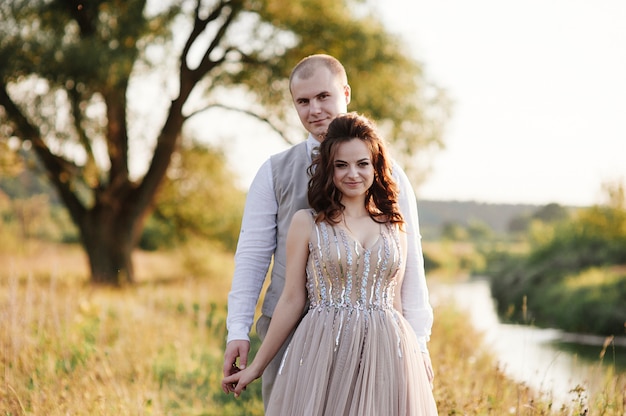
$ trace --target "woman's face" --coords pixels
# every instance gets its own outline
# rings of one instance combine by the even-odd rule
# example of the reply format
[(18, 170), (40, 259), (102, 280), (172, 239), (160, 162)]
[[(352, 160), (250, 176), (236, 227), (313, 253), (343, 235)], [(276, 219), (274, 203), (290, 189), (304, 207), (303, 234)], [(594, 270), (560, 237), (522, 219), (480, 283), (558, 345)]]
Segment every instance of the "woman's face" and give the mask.
[(374, 169), (371, 158), (370, 150), (364, 141), (355, 138), (345, 142), (338, 144), (334, 158), (333, 164), (334, 168), (333, 177), (333, 181), (336, 188), (342, 193), (344, 198), (352, 198), (361, 196), (366, 194), (368, 189), (372, 186), (374, 179)]

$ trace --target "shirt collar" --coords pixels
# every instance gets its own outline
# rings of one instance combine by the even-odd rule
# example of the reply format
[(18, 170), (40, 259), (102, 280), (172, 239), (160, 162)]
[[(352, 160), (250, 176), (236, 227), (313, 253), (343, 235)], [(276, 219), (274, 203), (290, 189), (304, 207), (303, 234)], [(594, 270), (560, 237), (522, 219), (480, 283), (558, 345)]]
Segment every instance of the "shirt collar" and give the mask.
[(310, 155), (314, 147), (319, 147), (319, 146), (321, 142), (316, 139), (311, 133), (309, 133), (306, 143), (307, 151)]

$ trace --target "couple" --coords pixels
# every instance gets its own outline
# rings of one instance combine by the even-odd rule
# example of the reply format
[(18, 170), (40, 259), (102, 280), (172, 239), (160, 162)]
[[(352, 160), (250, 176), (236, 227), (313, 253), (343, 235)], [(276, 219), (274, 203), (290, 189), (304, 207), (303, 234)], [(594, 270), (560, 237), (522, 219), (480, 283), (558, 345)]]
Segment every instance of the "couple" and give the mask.
[[(432, 415), (436, 410), (430, 384), (434, 375), (426, 346), (433, 322), (424, 275), (415, 197), (404, 173), (387, 157), (384, 145), (370, 120), (355, 114), (346, 114), (351, 92), (343, 66), (334, 58), (327, 55), (313, 55), (302, 60), (293, 70), (290, 79), (291, 94), (302, 124), (310, 133), (307, 141), (270, 158), (261, 168), (250, 187), (236, 257), (235, 274), (229, 296), (228, 341), (225, 352), (223, 390), (239, 395), (248, 383), (262, 375), (264, 404), (268, 414), (287, 415), (339, 414)], [(249, 337), (255, 308), (272, 256), (274, 260), (271, 283), (266, 294), (261, 317), (257, 323), (257, 332), (264, 341), (253, 363), (248, 367)], [(308, 174), (311, 150), (318, 146), (320, 152)], [(310, 304), (305, 312), (307, 298)]]

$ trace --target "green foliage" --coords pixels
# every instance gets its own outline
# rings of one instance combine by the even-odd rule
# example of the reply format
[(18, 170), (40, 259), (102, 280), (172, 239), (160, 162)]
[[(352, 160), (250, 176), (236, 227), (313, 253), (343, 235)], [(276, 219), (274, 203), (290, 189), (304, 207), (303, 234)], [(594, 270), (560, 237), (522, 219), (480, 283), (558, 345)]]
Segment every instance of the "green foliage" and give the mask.
[(236, 247), (246, 194), (235, 186), (236, 175), (226, 166), (225, 156), (217, 151), (195, 143), (182, 147), (173, 159), (167, 178), (158, 196), (154, 212), (149, 219), (140, 243), (142, 248), (147, 249), (167, 248), (196, 239), (218, 241), (228, 250), (233, 251)]
[(538, 298), (533, 303), (536, 313), (542, 316), (549, 316), (551, 321), (557, 323), (560, 328), (569, 332), (598, 333), (606, 335), (625, 335), (626, 311), (626, 271), (604, 267), (588, 269), (579, 274), (568, 276), (559, 284), (548, 287), (545, 291), (535, 294)]
[(60, 206), (51, 204), (47, 195), (39, 194), (26, 198), (15, 199), (11, 200), (0, 195), (0, 228), (4, 240), (0, 243), (0, 247), (8, 249), (14, 248), (15, 241), (22, 242), (27, 239), (34, 239), (51, 242), (73, 243), (78, 242), (78, 234), (65, 209)]
[(596, 333), (606, 335), (623, 335), (626, 321), (626, 308), (623, 301), (626, 297), (626, 215), (626, 210), (617, 206), (594, 206), (580, 211), (570, 219), (558, 222), (551, 226), (536, 227), (532, 237), (529, 252), (521, 255), (504, 252), (488, 253), (486, 274), (492, 278), (492, 293), (497, 301), (499, 313), (514, 321), (553, 326), (571, 331)]
[(477, 243), (496, 240), (496, 236), (492, 228), (488, 224), (481, 220), (472, 219), (465, 225), (457, 222), (451, 221), (446, 222), (441, 225), (441, 238), (445, 241), (471, 241)]
[(530, 218), (535, 219), (541, 221), (545, 223), (553, 223), (565, 220), (569, 217), (569, 211), (564, 207), (558, 204), (554, 203), (550, 203), (542, 207), (535, 212)]
[(557, 262), (560, 268), (570, 271), (574, 271), (596, 266), (611, 264), (626, 264), (626, 210), (613, 208), (605, 206), (595, 206), (581, 211), (572, 221), (561, 222), (555, 226), (553, 238), (546, 242), (537, 244), (530, 255), (530, 262), (536, 264), (544, 262)]
[[(140, 244), (141, 248), (151, 250), (162, 248), (171, 248), (194, 239), (217, 241), (226, 249), (233, 251), (236, 245), (245, 195), (235, 184), (236, 175), (227, 168), (225, 158), (219, 151), (196, 144), (191, 144), (181, 149), (170, 169), (170, 174), (159, 195), (154, 213), (148, 219)], [(4, 195), (0, 201), (0, 221), (5, 239), (11, 234), (21, 239), (32, 238), (54, 242), (75, 243), (79, 237), (66, 209), (60, 204), (49, 184), (33, 171), (21, 170), (14, 175), (3, 175), (0, 179), (0, 191)]]
[[(249, 415), (253, 416), (258, 415), (263, 415), (262, 388), (262, 384), (259, 379), (246, 387), (245, 391), (240, 397), (236, 399), (232, 395), (226, 395), (219, 389), (214, 389), (212, 398), (216, 406), (219, 410), (214, 413), (215, 416), (227, 416)], [(260, 346), (261, 342), (258, 336), (253, 335), (250, 340), (250, 358), (254, 357)]]
[(517, 234), (529, 231), (535, 223), (546, 224), (553, 224), (567, 220), (570, 216), (570, 210), (567, 208), (555, 203), (551, 203), (541, 207), (533, 212), (521, 214), (510, 219), (508, 226), (508, 231)]
[[(326, 52), (338, 57), (345, 65), (353, 91), (352, 109), (365, 113), (385, 125), (384, 120), (393, 121), (388, 138), (397, 142), (397, 155), (415, 156), (417, 148), (421, 151), (428, 146), (438, 146), (441, 127), (447, 116), (448, 104), (440, 90), (424, 79), (421, 66), (410, 58), (406, 44), (399, 38), (388, 33), (375, 15), (356, 2), (339, 2), (331, 0), (315, 1), (303, 1), (294, 9), (292, 1), (268, 1), (264, 11), (277, 25), (295, 33), (309, 32), (312, 36), (287, 53), (287, 61), (291, 65), (304, 56), (313, 53)], [(355, 13), (355, 9), (360, 6), (361, 13)], [(408, 169), (412, 164), (403, 163)]]
[[(160, 390), (168, 393), (164, 406), (170, 414), (186, 414), (187, 409), (192, 409), (202, 403), (207, 416), (263, 415), (263, 409), (260, 380), (250, 384), (243, 395), (236, 399), (231, 395), (225, 395), (220, 388), (223, 359), (220, 353), (225, 349), (225, 341), (218, 344), (217, 354), (206, 349), (196, 350), (183, 359), (179, 348), (175, 345), (163, 346), (153, 364), (153, 373)], [(225, 308), (215, 303), (208, 305), (208, 313), (204, 320), (204, 329), (198, 325), (198, 320), (203, 318), (199, 310), (207, 305), (193, 304), (188, 307), (183, 303), (169, 303), (165, 308), (168, 313), (178, 315), (181, 324), (189, 324), (196, 331), (206, 330), (212, 344), (226, 339)], [(255, 334), (251, 338), (251, 348), (250, 357), (254, 356), (261, 342)], [(190, 363), (180, 363), (186, 360)]]
[[(184, 123), (193, 115), (215, 107), (232, 109), (269, 123), (288, 141), (293, 128), (302, 139), (302, 130), (294, 116), (287, 83), (288, 73), (298, 60), (311, 53), (328, 52), (345, 62), (354, 92), (353, 108), (376, 119), (389, 133), (388, 140), (396, 143), (405, 166), (424, 166), (408, 162), (425, 149), (441, 148), (441, 131), (448, 114), (448, 101), (440, 89), (426, 81), (420, 63), (410, 58), (406, 45), (385, 30), (370, 4), (360, 0), (322, 1), (249, 0), (148, 2), (144, 0), (97, 0), (85, 2), (67, 2), (59, 0), (17, 0), (0, 4), (0, 136), (18, 138), (36, 154), (78, 230), (91, 267), (92, 280), (99, 283), (122, 284), (133, 282), (131, 250), (135, 246), (179, 143)], [(220, 240), (232, 248), (233, 227), (231, 218), (205, 218), (201, 230), (211, 227)], [(151, 247), (159, 246), (153, 242), (172, 234), (167, 211), (148, 232)], [(160, 91), (159, 101), (147, 103), (143, 91)], [(143, 171), (132, 171), (136, 161), (150, 161)], [(224, 208), (231, 208), (231, 199), (225, 199)], [(219, 194), (212, 203), (222, 204)]]
[(73, 7), (67, 7), (64, 1), (17, 1), (10, 2), (11, 6), (2, 8), (3, 23), (0, 27), (4, 38), (0, 54), (11, 54), (11, 59), (3, 60), (7, 64), (0, 75), (5, 79), (16, 80), (34, 73), (63, 88), (72, 86), (63, 85), (68, 78), (86, 88), (97, 86), (95, 91), (107, 85), (113, 86), (125, 83), (137, 57), (136, 41), (155, 30), (143, 16), (146, 0), (119, 1), (100, 0), (78, 3)]
[[(375, 13), (374, 9), (361, 1), (311, 0), (264, 0), (250, 3), (261, 19), (271, 24), (276, 29), (275, 39), (289, 39), (285, 42), (271, 42), (271, 52), (282, 46), (280, 55), (269, 58), (273, 65), (264, 67), (252, 66), (246, 67), (234, 77), (236, 82), (244, 82), (265, 104), (283, 103), (282, 108), (292, 112), (286, 80), (294, 65), (305, 56), (317, 53), (328, 53), (338, 58), (346, 68), (353, 93), (351, 108), (368, 115), (381, 122), (388, 121), (393, 124), (389, 140), (401, 143), (400, 148), (408, 155), (414, 156), (418, 151), (430, 146), (440, 147), (441, 127), (447, 118), (449, 103), (440, 89), (425, 79), (421, 63), (412, 59), (406, 44), (400, 38), (389, 33)], [(269, 51), (263, 50), (258, 54), (266, 57)]]
[(461, 224), (451, 222), (447, 222), (442, 225), (442, 229), (441, 233), (442, 239), (452, 241), (463, 241), (468, 239), (468, 233), (466, 229)]
[(442, 264), (440, 260), (436, 258), (428, 252), (424, 251), (423, 255), (424, 259), (424, 266), (426, 273), (429, 273), (430, 271), (434, 271), (442, 267)]
[(479, 242), (490, 240), (494, 238), (494, 233), (492, 229), (485, 222), (478, 220), (471, 220), (467, 228), (468, 234), (471, 241)]
[(0, 173), (0, 189), (4, 193), (11, 199), (25, 199), (35, 195), (48, 195), (53, 202), (59, 201), (54, 191), (46, 180), (44, 170), (33, 154), (23, 151), (15, 152), (0, 145), (0, 151), (7, 151), (0, 158), (4, 160)]

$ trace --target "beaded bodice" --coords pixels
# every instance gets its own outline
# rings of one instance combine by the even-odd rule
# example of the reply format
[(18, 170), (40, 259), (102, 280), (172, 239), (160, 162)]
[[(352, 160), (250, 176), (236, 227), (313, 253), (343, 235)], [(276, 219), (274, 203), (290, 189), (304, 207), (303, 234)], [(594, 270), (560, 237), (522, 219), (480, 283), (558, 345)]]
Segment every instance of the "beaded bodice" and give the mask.
[(401, 264), (401, 254), (397, 227), (389, 224), (381, 224), (379, 237), (371, 247), (364, 247), (343, 227), (322, 222), (314, 225), (309, 245), (310, 254), (307, 266), (307, 286), (310, 308), (327, 307), (355, 308), (363, 310), (370, 309), (392, 308), (397, 275)]

